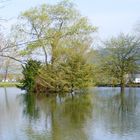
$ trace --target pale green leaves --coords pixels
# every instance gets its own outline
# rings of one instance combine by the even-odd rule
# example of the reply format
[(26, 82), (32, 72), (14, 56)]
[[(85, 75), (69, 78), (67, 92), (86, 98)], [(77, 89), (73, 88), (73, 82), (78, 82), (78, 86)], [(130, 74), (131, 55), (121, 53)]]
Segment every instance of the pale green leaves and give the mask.
[(125, 81), (124, 77), (129, 74), (131, 74), (137, 71), (139, 66), (137, 62), (140, 60), (140, 40), (132, 36), (122, 34), (117, 37), (118, 38), (113, 38), (108, 41), (105, 43), (104, 54), (101, 58), (102, 58), (101, 66), (104, 71), (105, 72), (112, 77), (116, 78), (117, 79), (121, 82), (123, 82)]
[(72, 42), (76, 39), (77, 40), (78, 38), (82, 40), (82, 39), (87, 38), (91, 38), (91, 34), (95, 32), (97, 28), (91, 25), (86, 17), (82, 17), (75, 7), (74, 4), (69, 1), (65, 0), (54, 5), (45, 5), (45, 4), (38, 7), (32, 8), (22, 13), (20, 17), (20, 22), (17, 27), (18, 32), (25, 35), (27, 39), (26, 41), (28, 42), (27, 45), (24, 50), (29, 51), (29, 53), (33, 53), (32, 52), (39, 48), (45, 47), (45, 49), (49, 51), (44, 54), (51, 52), (55, 47), (55, 49), (59, 46), (65, 46), (62, 44), (67, 44), (67, 40), (68, 42)]

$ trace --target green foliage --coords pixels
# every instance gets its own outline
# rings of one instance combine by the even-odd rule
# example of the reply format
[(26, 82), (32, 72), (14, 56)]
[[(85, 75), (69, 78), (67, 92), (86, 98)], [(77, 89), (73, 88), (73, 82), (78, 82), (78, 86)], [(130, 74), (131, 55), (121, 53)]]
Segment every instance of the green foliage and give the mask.
[[(31, 90), (32, 91), (36, 89), (39, 92), (51, 92), (69, 91), (75, 89), (85, 88), (89, 86), (93, 83), (93, 65), (88, 63), (88, 55), (91, 49), (90, 48), (92, 44), (92, 34), (98, 29), (89, 23), (87, 18), (80, 15), (80, 14), (75, 7), (74, 4), (66, 0), (53, 5), (43, 5), (39, 7), (32, 8), (28, 10), (21, 14), (20, 18), (21, 22), (18, 27), (19, 33), (24, 34), (27, 38), (27, 40), (30, 40), (21, 52), (21, 55), (25, 56), (26, 55), (30, 55), (30, 56), (36, 52), (43, 52), (45, 57), (45, 63), (39, 69), (33, 66), (35, 73), (32, 71), (32, 67), (27, 65), (24, 69), (23, 75), (25, 76), (23, 83), (27, 90)], [(48, 61), (48, 56), (50, 57), (50, 61)]]
[(137, 71), (139, 67), (138, 62), (140, 59), (140, 41), (137, 39), (135, 37), (121, 34), (121, 35), (116, 38), (113, 38), (105, 43), (105, 47), (102, 51), (101, 55), (101, 66), (103, 73), (113, 78), (115, 79), (113, 80), (118, 80), (118, 83), (122, 85), (120, 86), (124, 86), (124, 85), (128, 79), (128, 75)]
[(41, 66), (41, 63), (38, 61), (30, 59), (31, 60), (27, 60), (29, 61), (23, 66), (22, 65), (23, 69), (22, 73), (24, 77), (23, 78), (20, 83), (23, 85), (19, 87), (28, 91), (28, 92), (32, 92), (35, 88), (35, 84), (36, 78), (38, 74), (38, 71)]
[(18, 34), (22, 34), (26, 39), (28, 43), (26, 47), (21, 52), (22, 55), (27, 55), (34, 54), (39, 47), (43, 53), (44, 52), (45, 59), (46, 63), (48, 62), (47, 57), (49, 54), (51, 57), (51, 63), (53, 63), (57, 58), (56, 53), (56, 49), (60, 47), (61, 46), (65, 46), (69, 47), (69, 43), (75, 40), (80, 39), (85, 39), (91, 38), (91, 33), (93, 33), (98, 29), (89, 23), (87, 18), (80, 15), (80, 14), (75, 7), (75, 5), (69, 1), (65, 0), (53, 5), (45, 4), (38, 7), (32, 8), (22, 13), (19, 18), (20, 22), (16, 25), (18, 32)]
[(71, 92), (73, 90), (85, 88), (90, 86), (93, 85), (93, 68), (94, 70), (93, 64), (89, 64), (87, 63), (87, 59), (85, 51), (82, 52), (82, 48), (80, 45), (78, 50), (78, 46), (75, 48), (73, 48), (73, 47), (66, 50), (65, 49), (65, 54), (61, 54), (59, 60), (58, 58), (52, 66), (52, 64), (45, 66), (40, 69), (38, 79), (38, 83), (42, 84), (43, 87), (48, 87), (49, 91), (58, 92), (67, 91)]
[(76, 54), (72, 56), (68, 58), (69, 59), (65, 62), (67, 63), (62, 63), (62, 65), (60, 66), (64, 67), (64, 72), (66, 76), (67, 82), (68, 80), (69, 86), (72, 88), (70, 89), (74, 88), (78, 88), (78, 89), (87, 87), (91, 86), (92, 82), (93, 68), (91, 64), (87, 64), (84, 59), (83, 56)]
[[(67, 91), (74, 88), (83, 88), (89, 86), (92, 82), (91, 77), (92, 70), (92, 66), (86, 62), (86, 55), (92, 42), (91, 43), (91, 38), (90, 34), (96, 31), (96, 27), (92, 26), (85, 17), (82, 17), (75, 7), (74, 4), (68, 1), (63, 1), (53, 5), (41, 5), (43, 6), (33, 8), (21, 14), (20, 19), (25, 22), (21, 23), (18, 29), (20, 33), (28, 37), (29, 40), (31, 40), (25, 48), (25, 50), (22, 50), (21, 53), (23, 55), (30, 55), (39, 48), (43, 48), (42, 49), (44, 53), (45, 59), (47, 65), (42, 65), (39, 70), (38, 76), (37, 73), (39, 68), (29, 63), (23, 68), (23, 74), (25, 78), (22, 82), (24, 86), (24, 88), (31, 91), (35, 88), (42, 88), (42, 91), (47, 91), (47, 90), (55, 92), (62, 91), (66, 90)], [(51, 62), (49, 63), (47, 59), (47, 55), (51, 55)]]

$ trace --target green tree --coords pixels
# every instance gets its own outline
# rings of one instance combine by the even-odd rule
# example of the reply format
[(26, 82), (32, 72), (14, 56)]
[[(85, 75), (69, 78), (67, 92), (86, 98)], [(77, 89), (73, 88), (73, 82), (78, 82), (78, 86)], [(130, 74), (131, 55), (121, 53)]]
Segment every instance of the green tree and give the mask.
[(22, 75), (23, 73), (23, 79), (21, 80), (21, 84), (23, 84), (19, 87), (25, 90), (27, 90), (27, 92), (30, 92), (28, 93), (35, 91), (36, 82), (36, 78), (38, 74), (38, 71), (41, 66), (41, 63), (38, 61), (30, 59), (26, 64), (22, 66), (23, 68)]
[(39, 74), (38, 81), (43, 87), (47, 87), (53, 91), (57, 92), (64, 91), (70, 91), (70, 92), (74, 90), (79, 89), (85, 88), (90, 86), (93, 85), (93, 71), (94, 67), (93, 64), (87, 63), (88, 52), (85, 51), (87, 51), (84, 46), (82, 50), (82, 46), (80, 44), (79, 48), (77, 45), (75, 48), (75, 46), (64, 50), (65, 52), (57, 62), (53, 63), (55, 64), (52, 69), (51, 65), (45, 66), (40, 69)]
[(134, 37), (132, 36), (122, 34), (117, 37), (118, 38), (113, 38), (108, 41), (105, 42), (105, 47), (102, 51), (101, 56), (101, 65), (102, 71), (109, 75), (111, 77), (113, 77), (118, 80), (122, 90), (123, 90), (128, 79), (127, 76), (132, 73), (139, 69), (138, 61), (140, 60), (140, 41)]
[(50, 57), (50, 62), (52, 65), (57, 58), (58, 57), (57, 50), (60, 46), (69, 47), (69, 42), (79, 38), (84, 39), (82, 38), (92, 37), (89, 35), (97, 30), (97, 28), (93, 26), (89, 23), (87, 18), (80, 15), (80, 14), (75, 7), (73, 3), (72, 3), (67, 0), (66, 0), (53, 5), (45, 5), (45, 4), (39, 7), (31, 8), (31, 9), (24, 12), (23, 12), (19, 18), (20, 22), (15, 26), (19, 37), (19, 33), (21, 39), (21, 36), (26, 37), (26, 43), (24, 38), (25, 45), (25, 49), (21, 52), (23, 55), (32, 54), (38, 53), (43, 51), (45, 57), (45, 61), (47, 65)]
[(92, 43), (92, 35), (96, 30), (97, 28), (91, 25), (86, 17), (82, 17), (75, 7), (74, 4), (66, 0), (53, 5), (41, 5), (43, 6), (33, 8), (21, 14), (20, 19), (22, 23), (17, 24), (16, 28), (22, 37), (26, 37), (27, 40), (24, 45), (25, 45), (24, 50), (20, 51), (22, 55), (35, 55), (36, 51), (39, 57), (39, 52), (43, 51), (45, 58), (45, 65), (43, 64), (39, 70), (39, 73), (37, 77), (33, 83), (36, 83), (41, 91), (51, 91), (55, 92), (62, 91), (66, 90), (67, 91), (74, 88), (84, 88), (88, 86), (92, 82), (91, 78), (92, 68), (91, 64), (87, 64), (87, 57), (90, 51)]

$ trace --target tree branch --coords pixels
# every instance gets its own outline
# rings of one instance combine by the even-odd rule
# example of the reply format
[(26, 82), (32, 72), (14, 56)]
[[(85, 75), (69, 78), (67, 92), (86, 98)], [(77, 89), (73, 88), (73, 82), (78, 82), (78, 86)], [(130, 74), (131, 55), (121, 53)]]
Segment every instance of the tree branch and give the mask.
[(1, 57), (4, 57), (9, 58), (21, 63), (22, 64), (24, 64), (26, 61), (25, 62), (15, 58), (15, 57), (10, 56), (6, 55), (0, 54)]

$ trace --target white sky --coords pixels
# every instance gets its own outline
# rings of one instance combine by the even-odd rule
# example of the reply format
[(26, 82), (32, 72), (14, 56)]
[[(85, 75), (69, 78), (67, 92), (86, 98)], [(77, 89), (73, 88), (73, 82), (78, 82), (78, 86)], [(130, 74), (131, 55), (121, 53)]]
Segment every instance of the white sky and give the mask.
[[(109, 37), (118, 35), (120, 32), (129, 33), (131, 32), (138, 21), (140, 21), (140, 0), (73, 0), (73, 2), (77, 5), (77, 9), (83, 14), (81, 15), (87, 16), (93, 25), (97, 26), (99, 28), (98, 32), (100, 37), (104, 39)], [(60, 0), (12, 0), (8, 2), (7, 1), (5, 8), (0, 9), (0, 17), (3, 17), (9, 19), (13, 19), (8, 22), (4, 23), (5, 27), (9, 28), (10, 27), (10, 23), (13, 23), (18, 15), (19, 15), (21, 11), (24, 11), (32, 7), (45, 3), (55, 3), (59, 1)]]

